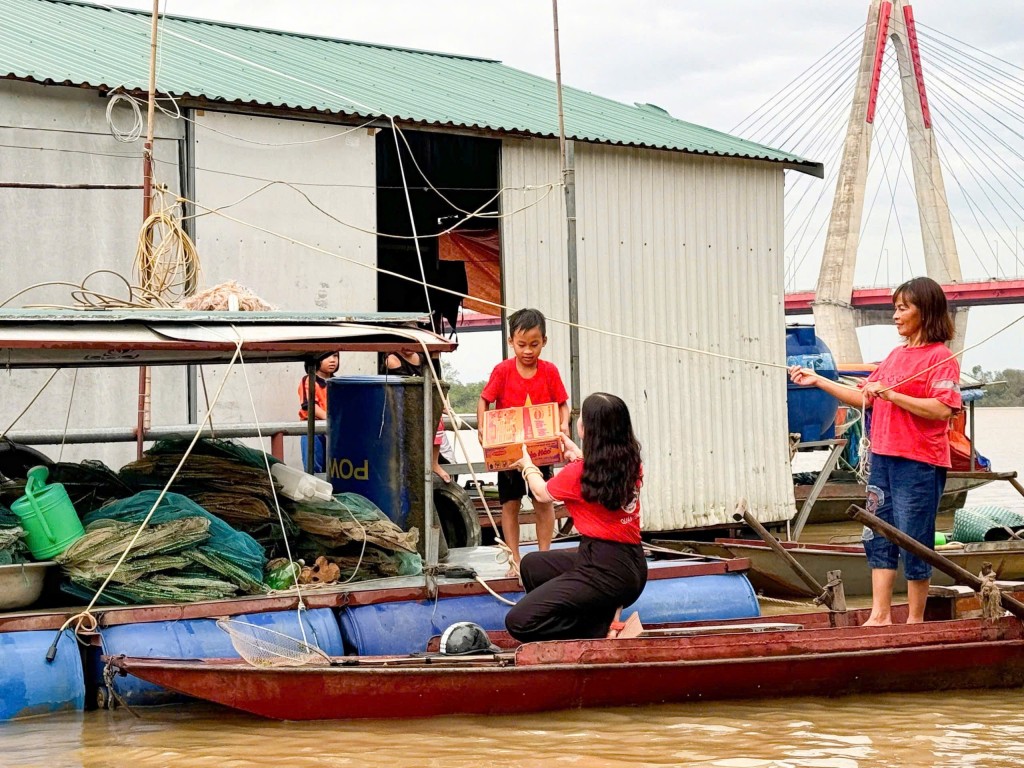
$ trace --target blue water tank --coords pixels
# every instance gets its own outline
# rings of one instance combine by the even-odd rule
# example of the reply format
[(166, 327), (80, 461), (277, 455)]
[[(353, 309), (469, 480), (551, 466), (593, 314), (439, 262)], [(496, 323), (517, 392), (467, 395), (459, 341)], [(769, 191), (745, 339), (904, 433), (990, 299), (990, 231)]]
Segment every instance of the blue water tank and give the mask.
[[(473, 621), (487, 630), (505, 630), (504, 619), (510, 607), (487, 594), (462, 596), (422, 601), (402, 601), (347, 607), (339, 611), (339, 623), (347, 652), (362, 655), (401, 655), (425, 651), (429, 638), (442, 633), (450, 625), (459, 621)], [(501, 595), (514, 602), (522, 596), (523, 592), (512, 592)]]
[(61, 634), (56, 656), (52, 662), (46, 662), (47, 652), (57, 634), (54, 630), (22, 631), (0, 633), (0, 721), (70, 710), (80, 711), (84, 708), (85, 694), (85, 680), (81, 654), (73, 633), (68, 630)]
[[(788, 403), (788, 428), (790, 433), (799, 433), (802, 442), (806, 442), (831, 439), (835, 438), (835, 422), (838, 400), (815, 386), (798, 386), (789, 381), (787, 389)], [(833, 380), (838, 380), (837, 366), (829, 349), (815, 334), (813, 326), (788, 326), (786, 330), (786, 343), (787, 365), (799, 365), (813, 370), (823, 377)]]
[[(337, 377), (328, 380), (328, 457), (327, 478), (332, 484), (335, 493), (352, 492), (368, 498), (403, 530), (418, 529), (421, 533), (420, 540), (421, 556), (426, 538), (422, 535), (425, 506), (425, 442), (423, 410), (423, 378), (367, 375)], [(440, 399), (434, 396), (432, 424), (439, 423), (441, 410)]]
[[(215, 619), (176, 620), (119, 625), (99, 629), (103, 654), (183, 659), (239, 658), (227, 633), (217, 627)], [(343, 655), (341, 634), (332, 610), (325, 608), (303, 611), (301, 628), (297, 611), (265, 612), (238, 616), (234, 618), (301, 640), (305, 636), (308, 643), (316, 645), (330, 655)], [(130, 675), (114, 677), (113, 683), (118, 695), (130, 705), (155, 705), (179, 701), (184, 697)], [(89, 664), (90, 681), (104, 694), (103, 665), (97, 652)]]
[[(489, 595), (473, 595), (440, 599), (436, 601), (402, 601), (344, 608), (340, 612), (339, 621), (347, 652), (363, 655), (400, 655), (424, 651), (429, 637), (441, 634), (447, 626), (458, 621), (473, 621), (488, 630), (502, 630), (509, 607)], [(635, 610), (640, 614), (641, 621), (648, 624), (667, 622), (752, 618), (761, 615), (756, 595), (745, 573), (731, 573), (649, 580), (640, 598), (623, 612), (623, 617)], [(524, 595), (522, 591), (502, 595), (514, 603)]]
[(638, 612), (642, 623), (648, 624), (693, 621), (722, 620), (760, 617), (760, 608), (756, 594), (746, 575), (742, 573), (727, 573), (666, 579), (648, 580), (643, 592), (636, 602), (623, 608), (622, 614), (623, 620), (634, 611)]

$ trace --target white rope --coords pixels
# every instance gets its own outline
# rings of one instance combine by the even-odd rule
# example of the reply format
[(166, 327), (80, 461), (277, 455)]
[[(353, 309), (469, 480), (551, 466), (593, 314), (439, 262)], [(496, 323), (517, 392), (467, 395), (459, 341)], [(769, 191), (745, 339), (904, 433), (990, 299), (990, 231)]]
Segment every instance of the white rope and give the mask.
[(57, 368), (43, 384), (31, 400), (0, 435), (0, 439), (3, 439), (18, 422), (28, 411), (55, 377), (59, 373), (61, 369)]
[(58, 463), (62, 461), (63, 453), (66, 441), (72, 406), (77, 384), (77, 380), (80, 368), (75, 368), (72, 384), (71, 392), (69, 396), (68, 408), (63, 432), (58, 457)]
[[(174, 470), (132, 538), (127, 545), (116, 563), (95, 593), (85, 609), (70, 617), (58, 630), (58, 636), (71, 624), (76, 622), (80, 624), (83, 617), (91, 615), (91, 611), (116, 572), (124, 562), (140, 536), (145, 529), (156, 510), (165, 497), (184, 465), (202, 434), (206, 419), (198, 425), (193, 437)], [(221, 395), (228, 379), (228, 375), (241, 354), (241, 340), (236, 342), (235, 351), (222, 378), (211, 405), (215, 406)], [(208, 419), (211, 411), (206, 413)]]
[[(116, 140), (123, 143), (132, 143), (137, 141), (141, 136), (144, 126), (142, 114), (138, 103), (133, 99), (122, 93), (115, 93), (108, 101), (105, 114), (109, 131)], [(123, 103), (127, 104), (132, 112), (132, 124), (126, 131), (116, 125), (113, 114), (114, 106)]]

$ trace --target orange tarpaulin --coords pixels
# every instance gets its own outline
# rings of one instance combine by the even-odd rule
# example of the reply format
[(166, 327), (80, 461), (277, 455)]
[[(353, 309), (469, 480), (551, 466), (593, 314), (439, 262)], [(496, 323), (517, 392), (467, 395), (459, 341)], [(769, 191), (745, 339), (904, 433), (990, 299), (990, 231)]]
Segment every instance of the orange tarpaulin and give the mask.
[[(439, 259), (443, 261), (464, 261), (468, 286), (467, 294), (475, 298), (490, 302), (499, 303), (501, 299), (500, 246), (498, 230), (468, 230), (442, 234), (438, 238)], [(462, 305), (467, 309), (491, 316), (500, 316), (500, 309), (494, 305), (467, 298)]]

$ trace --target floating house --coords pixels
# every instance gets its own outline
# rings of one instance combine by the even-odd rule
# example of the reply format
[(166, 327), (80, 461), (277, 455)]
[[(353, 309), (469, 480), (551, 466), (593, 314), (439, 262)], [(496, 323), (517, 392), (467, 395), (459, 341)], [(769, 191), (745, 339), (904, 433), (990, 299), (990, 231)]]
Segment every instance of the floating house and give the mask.
[[(547, 352), (568, 381), (576, 370), (579, 396), (598, 389), (618, 393), (630, 404), (645, 449), (645, 528), (663, 530), (724, 523), (741, 497), (762, 521), (786, 520), (793, 512), (784, 373), (757, 363), (786, 361), (783, 309), (783, 192), (786, 170), (821, 175), (820, 163), (685, 122), (650, 104), (629, 105), (570, 88), (564, 90), (565, 132), (573, 162), (562, 174), (555, 83), (490, 60), (169, 16), (161, 18), (157, 86), (160, 95), (153, 154), (166, 205), (181, 205), (202, 260), (203, 287), (234, 278), (279, 308), (422, 313), (428, 305), (420, 280), (461, 294), (473, 280), (464, 264), (439, 259), (439, 234), (473, 211), (489, 214), (466, 225), (497, 237), (500, 299), (507, 307), (537, 306), (551, 318)], [(40, 281), (80, 282), (96, 269), (130, 274), (141, 222), (141, 175), (151, 22), (149, 14), (65, 0), (3, 0), (0, 20), (0, 301)], [(56, 377), (47, 392), (48, 407), (27, 412), (18, 429), (52, 429), (82, 427), (132, 424), (137, 407), (137, 378), (123, 369), (92, 369)], [(183, 369), (160, 369), (153, 374), (153, 423), (194, 421), (201, 412), (201, 381)], [(294, 390), (300, 369), (260, 368), (256, 389), (263, 420), (295, 419)], [(45, 371), (5, 376), (0, 421), (9, 424), (45, 380)], [(219, 418), (252, 418), (244, 382), (237, 382), (222, 397)], [(67, 285), (36, 288), (11, 304), (70, 304)], [(69, 447), (65, 457), (124, 461), (124, 446)], [(429, 291), (430, 308), (455, 319), (459, 300), (443, 290)], [(366, 354), (345, 356), (343, 373), (373, 372), (377, 362)], [(110, 294), (123, 289), (110, 274), (90, 276), (88, 286)], [(579, 316), (578, 348), (570, 349), (569, 316)], [(575, 218), (567, 218), (565, 188), (574, 187)]]

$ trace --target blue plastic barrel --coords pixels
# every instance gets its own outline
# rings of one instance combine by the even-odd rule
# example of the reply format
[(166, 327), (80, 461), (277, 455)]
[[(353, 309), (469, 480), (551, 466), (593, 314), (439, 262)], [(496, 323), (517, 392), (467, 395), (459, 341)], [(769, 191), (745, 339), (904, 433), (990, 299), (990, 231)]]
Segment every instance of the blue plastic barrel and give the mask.
[(688, 621), (699, 621), (755, 618), (760, 616), (760, 608), (755, 591), (744, 573), (727, 573), (654, 580), (649, 579), (641, 596), (634, 604), (625, 607), (622, 613), (623, 620), (634, 611), (638, 612), (642, 623), (649, 624)]
[[(239, 658), (227, 633), (217, 627), (213, 618), (118, 625), (99, 629), (104, 654), (183, 659), (226, 658)], [(330, 655), (343, 655), (342, 637), (332, 609), (316, 609), (302, 612), (306, 641), (318, 646)], [(155, 705), (179, 701), (184, 697), (130, 675), (114, 677), (114, 686), (119, 696), (130, 705)], [(233, 617), (301, 640), (304, 634), (294, 610), (251, 614)], [(96, 653), (90, 665), (90, 679), (104, 694), (103, 664)]]
[[(402, 601), (344, 608), (339, 612), (339, 622), (347, 652), (362, 655), (400, 655), (424, 651), (431, 636), (441, 634), (446, 627), (458, 621), (473, 621), (488, 630), (502, 630), (509, 607), (489, 595), (472, 595), (429, 601)], [(634, 610), (639, 612), (641, 621), (650, 624), (657, 623), (759, 617), (760, 611), (755, 592), (744, 573), (723, 574), (649, 580), (640, 598), (623, 612), (625, 617)], [(515, 592), (502, 595), (513, 601), (520, 599), (524, 592)]]
[[(441, 633), (452, 623), (471, 620), (487, 630), (505, 630), (505, 617), (510, 607), (488, 594), (463, 596), (423, 601), (401, 601), (349, 607), (339, 610), (339, 623), (347, 652), (362, 655), (401, 655), (424, 651), (430, 638)], [(523, 595), (522, 591), (502, 594), (507, 599), (516, 601)]]
[(81, 655), (73, 633), (67, 630), (61, 635), (55, 659), (51, 662), (46, 661), (47, 652), (57, 634), (54, 630), (0, 633), (0, 721), (70, 710), (83, 710), (85, 698), (85, 679)]
[[(837, 399), (814, 386), (798, 386), (789, 381), (787, 389), (788, 401), (788, 428), (790, 433), (799, 433), (801, 441), (806, 442), (831, 439), (835, 438), (835, 420), (838, 403)], [(799, 365), (813, 370), (823, 377), (833, 380), (838, 380), (837, 368), (831, 351), (815, 334), (813, 326), (788, 326), (786, 330), (786, 343), (787, 365)]]
[(424, 435), (422, 378), (367, 375), (336, 377), (328, 380), (328, 460), (327, 477), (336, 493), (351, 492), (364, 496), (374, 502), (388, 518), (405, 530), (422, 526), (424, 487)]

